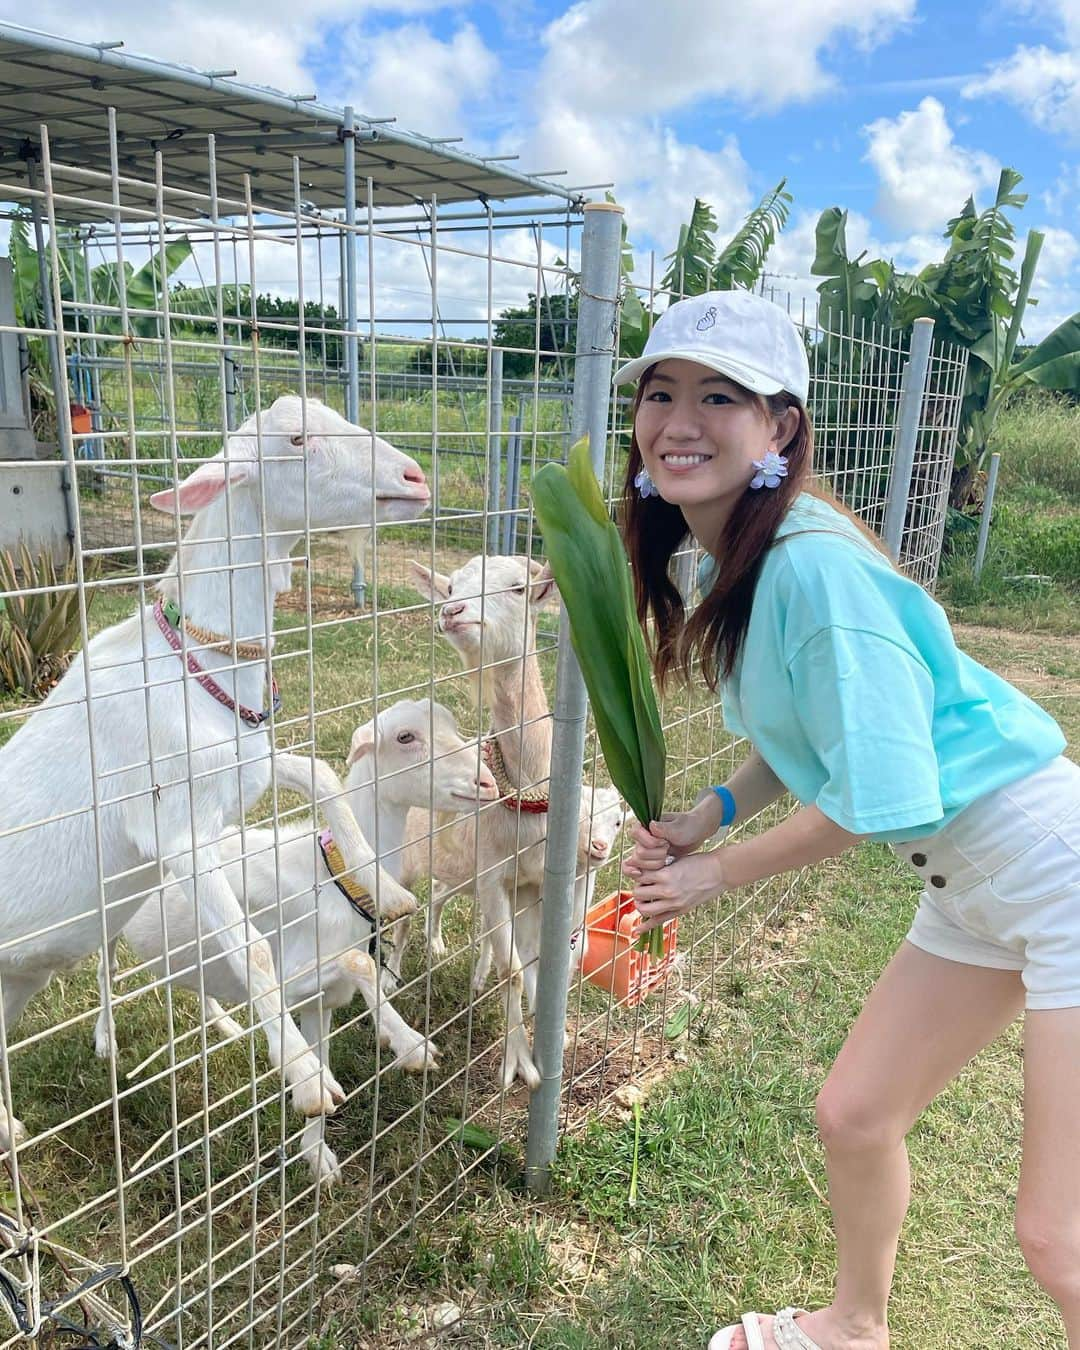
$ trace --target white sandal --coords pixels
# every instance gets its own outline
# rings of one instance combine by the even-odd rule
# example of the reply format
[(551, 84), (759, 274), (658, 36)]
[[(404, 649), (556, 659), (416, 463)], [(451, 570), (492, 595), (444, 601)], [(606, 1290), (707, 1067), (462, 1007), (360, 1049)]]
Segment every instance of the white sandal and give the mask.
[[(805, 1315), (806, 1309), (788, 1308), (776, 1313), (772, 1331), (778, 1350), (821, 1350), (820, 1346), (802, 1331), (795, 1321), (796, 1317)], [(709, 1343), (708, 1350), (729, 1350), (735, 1334), (741, 1328), (744, 1332), (749, 1350), (766, 1350), (764, 1338), (760, 1327), (759, 1314), (750, 1312), (743, 1315), (740, 1324), (727, 1327), (715, 1333)]]

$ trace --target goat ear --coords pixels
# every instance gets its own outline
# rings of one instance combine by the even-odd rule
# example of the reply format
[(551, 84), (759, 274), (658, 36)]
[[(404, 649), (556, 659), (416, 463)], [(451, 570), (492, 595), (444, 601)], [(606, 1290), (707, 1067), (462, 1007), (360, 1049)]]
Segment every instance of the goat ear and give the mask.
[(346, 761), (346, 766), (350, 767), (360, 759), (373, 751), (375, 743), (375, 728), (373, 720), (356, 728), (352, 736), (349, 751)]
[(252, 461), (233, 461), (227, 464), (222, 458), (215, 456), (198, 466), (184, 481), (151, 495), (149, 501), (156, 509), (168, 513), (192, 514), (211, 504), (225, 489), (228, 484), (252, 481), (257, 475), (257, 465)]
[(448, 576), (434, 571), (414, 560), (409, 560), (410, 577), (415, 588), (426, 598), (438, 603), (447, 600), (449, 596), (450, 580)]
[(558, 593), (554, 577), (549, 563), (545, 562), (542, 566), (538, 564), (532, 564), (530, 569), (532, 574), (530, 597), (532, 605), (538, 609), (558, 598)]

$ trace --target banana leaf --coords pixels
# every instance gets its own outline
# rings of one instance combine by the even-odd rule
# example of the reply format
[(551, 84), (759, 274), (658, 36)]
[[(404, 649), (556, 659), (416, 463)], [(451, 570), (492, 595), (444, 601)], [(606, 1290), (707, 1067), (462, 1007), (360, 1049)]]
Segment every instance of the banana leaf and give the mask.
[(665, 747), (644, 640), (636, 615), (628, 562), (616, 526), (610, 518), (590, 462), (587, 437), (582, 439), (570, 451), (568, 467), (548, 463), (533, 477), (532, 493), (535, 512), (544, 540), (546, 554), (567, 612), (572, 644), (581, 667), (606, 765), (613, 781), (640, 822), (647, 823), (662, 813), (665, 782)]

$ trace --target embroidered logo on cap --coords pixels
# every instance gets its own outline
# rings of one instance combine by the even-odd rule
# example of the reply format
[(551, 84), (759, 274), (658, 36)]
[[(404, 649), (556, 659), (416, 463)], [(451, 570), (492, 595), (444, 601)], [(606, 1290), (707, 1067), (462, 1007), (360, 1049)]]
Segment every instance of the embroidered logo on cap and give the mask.
[(715, 326), (717, 314), (717, 308), (714, 306), (710, 306), (696, 324), (697, 331), (705, 331)]

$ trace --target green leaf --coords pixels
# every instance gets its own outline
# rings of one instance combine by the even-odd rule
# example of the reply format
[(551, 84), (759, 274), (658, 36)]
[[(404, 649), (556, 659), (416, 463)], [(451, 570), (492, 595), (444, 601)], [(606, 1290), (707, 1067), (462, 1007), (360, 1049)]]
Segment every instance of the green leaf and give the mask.
[(499, 1145), (498, 1137), (482, 1127), (470, 1122), (465, 1122), (457, 1118), (448, 1118), (445, 1122), (447, 1135), (463, 1146), (481, 1151), (497, 1149)]
[(771, 191), (765, 194), (730, 241), (721, 251), (716, 261), (711, 289), (752, 288), (759, 279), (769, 251), (787, 221), (792, 197), (785, 189), (787, 179), (782, 179)]
[(1065, 320), (1027, 354), (1022, 361), (1013, 367), (1013, 373), (1029, 377), (1033, 382), (1044, 387), (1080, 395), (1080, 310)]
[(572, 644), (582, 670), (605, 763), (613, 781), (639, 821), (657, 818), (662, 809), (665, 777), (665, 750), (643, 635), (637, 619), (627, 559), (616, 527), (610, 518), (588, 456), (587, 441), (580, 442), (571, 450), (569, 471), (556, 464), (545, 465), (533, 479), (532, 497), (547, 556), (567, 612)]
[(691, 1008), (690, 1002), (686, 999), (677, 1008), (665, 1024), (664, 1031), (665, 1037), (670, 1040), (676, 1040), (685, 1034), (689, 1027)]

